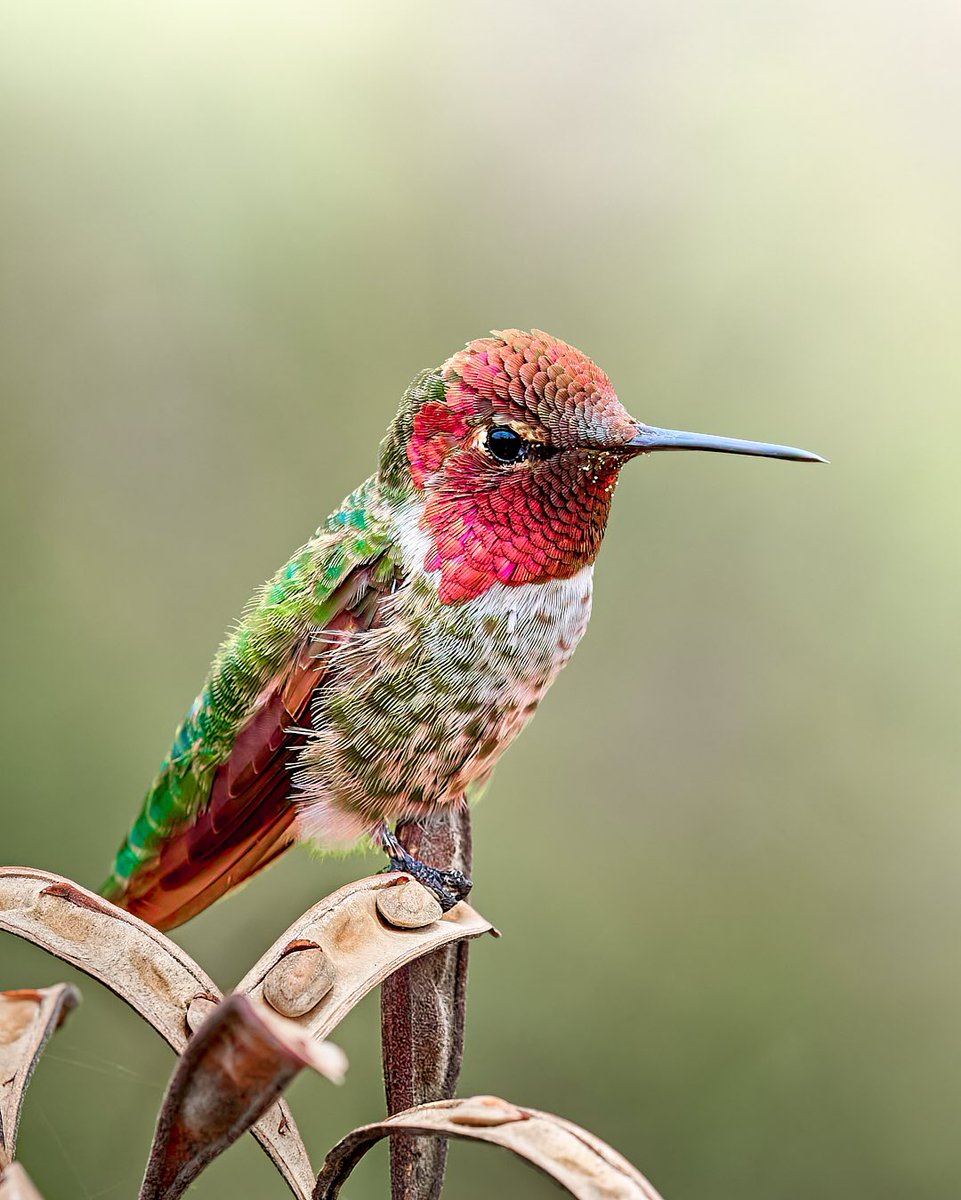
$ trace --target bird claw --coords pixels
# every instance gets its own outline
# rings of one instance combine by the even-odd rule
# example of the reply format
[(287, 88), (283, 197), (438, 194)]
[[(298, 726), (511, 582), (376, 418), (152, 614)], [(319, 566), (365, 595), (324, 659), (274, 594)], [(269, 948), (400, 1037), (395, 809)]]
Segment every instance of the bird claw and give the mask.
[(389, 860), (388, 871), (398, 871), (409, 875), (434, 895), (440, 904), (443, 912), (447, 912), (462, 900), (466, 899), (472, 889), (472, 881), (458, 870), (444, 870), (423, 862), (409, 853), (400, 843), (389, 829), (384, 841)]
[(442, 911), (447, 912), (462, 900), (466, 899), (472, 889), (472, 881), (457, 870), (444, 871), (423, 862), (406, 853), (404, 855), (390, 858), (388, 870), (402, 872), (409, 875), (434, 895), (440, 904)]

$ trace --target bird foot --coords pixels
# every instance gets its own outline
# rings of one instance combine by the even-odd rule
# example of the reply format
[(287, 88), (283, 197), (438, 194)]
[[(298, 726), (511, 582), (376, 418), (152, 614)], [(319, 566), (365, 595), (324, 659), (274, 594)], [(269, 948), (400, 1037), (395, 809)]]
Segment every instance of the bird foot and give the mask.
[(435, 896), (445, 913), (470, 894), (473, 882), (458, 870), (444, 870), (423, 862), (408, 852), (390, 829), (385, 828), (382, 837), (384, 847), (389, 859), (388, 871), (396, 871), (408, 874)]

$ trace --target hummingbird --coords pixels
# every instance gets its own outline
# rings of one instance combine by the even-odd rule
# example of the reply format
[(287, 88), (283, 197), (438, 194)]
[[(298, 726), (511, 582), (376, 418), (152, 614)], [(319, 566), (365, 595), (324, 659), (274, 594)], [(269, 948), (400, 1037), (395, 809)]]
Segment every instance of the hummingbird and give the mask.
[(630, 417), (607, 375), (582, 352), (542, 331), (505, 330), (470, 342), (438, 367), (421, 372), (407, 388), (380, 448), (378, 467), (252, 598), (217, 653), (202, 690), (188, 712), (113, 865), (104, 896), (161, 930), (179, 926), (301, 841), (331, 852), (372, 843), (385, 849), (391, 868), (407, 872), (431, 890), (446, 911), (469, 893), (470, 880), (414, 858), (395, 837), (395, 824), (468, 802), (531, 716), (585, 633), (591, 611), (593, 574), (620, 471), (629, 461), (664, 451), (707, 451), (811, 462), (826, 461), (802, 449), (654, 427)]

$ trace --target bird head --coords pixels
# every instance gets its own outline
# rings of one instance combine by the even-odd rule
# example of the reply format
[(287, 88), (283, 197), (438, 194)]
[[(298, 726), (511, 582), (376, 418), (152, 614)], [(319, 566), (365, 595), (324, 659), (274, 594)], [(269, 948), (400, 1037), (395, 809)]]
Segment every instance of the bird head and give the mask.
[(481, 595), (495, 584), (516, 585), (570, 577), (594, 561), (600, 548), (619, 471), (632, 458), (663, 450), (702, 450), (821, 462), (818, 456), (793, 448), (662, 429), (637, 422), (625, 409), (606, 374), (579, 350), (541, 331), (506, 330), (472, 342), (435, 370), (424, 372), (410, 385), (382, 448), (380, 475), (386, 486), (412, 500), (420, 528), (428, 537), (424, 569), (437, 572), (440, 600), (451, 604)]

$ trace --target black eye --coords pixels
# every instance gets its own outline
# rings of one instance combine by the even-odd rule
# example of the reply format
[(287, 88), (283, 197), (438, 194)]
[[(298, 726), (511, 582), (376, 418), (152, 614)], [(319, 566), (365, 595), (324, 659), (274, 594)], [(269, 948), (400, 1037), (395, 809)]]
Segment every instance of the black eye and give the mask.
[(528, 445), (525, 439), (513, 429), (508, 426), (492, 426), (489, 431), (487, 437), (487, 447), (491, 454), (497, 461), (505, 464), (518, 462), (526, 457)]

